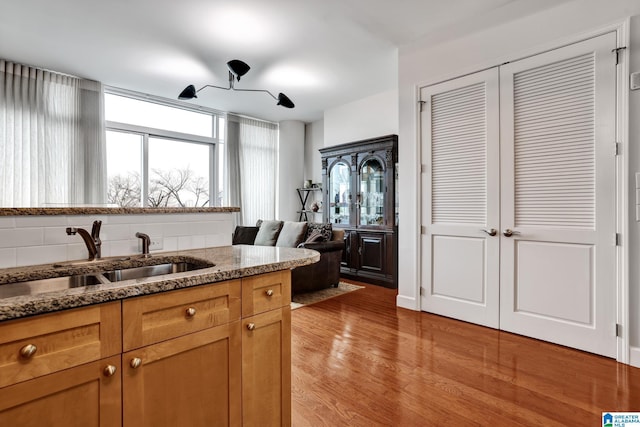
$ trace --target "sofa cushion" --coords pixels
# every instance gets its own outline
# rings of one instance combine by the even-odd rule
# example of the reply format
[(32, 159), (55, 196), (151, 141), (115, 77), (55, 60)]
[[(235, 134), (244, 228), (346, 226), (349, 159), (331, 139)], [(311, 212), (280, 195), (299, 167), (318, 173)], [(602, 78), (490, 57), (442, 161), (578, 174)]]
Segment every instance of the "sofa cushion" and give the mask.
[(279, 247), (291, 247), (295, 248), (305, 239), (307, 228), (307, 222), (299, 222), (285, 221), (279, 234), (277, 239), (276, 246)]
[(304, 247), (305, 244), (317, 242), (322, 242), (326, 241), (321, 231), (319, 230), (313, 230), (307, 237), (305, 241), (299, 244), (298, 247)]
[(263, 246), (273, 246), (275, 245), (283, 225), (283, 221), (269, 220), (259, 220), (257, 224), (259, 227), (256, 237), (254, 241), (254, 245)]
[(319, 231), (322, 235), (325, 241), (330, 241), (332, 238), (332, 223), (309, 223), (308, 226), (306, 238), (308, 239), (315, 230)]
[(257, 234), (260, 227), (254, 226), (237, 226), (233, 234), (232, 245), (240, 244), (244, 244), (253, 245)]

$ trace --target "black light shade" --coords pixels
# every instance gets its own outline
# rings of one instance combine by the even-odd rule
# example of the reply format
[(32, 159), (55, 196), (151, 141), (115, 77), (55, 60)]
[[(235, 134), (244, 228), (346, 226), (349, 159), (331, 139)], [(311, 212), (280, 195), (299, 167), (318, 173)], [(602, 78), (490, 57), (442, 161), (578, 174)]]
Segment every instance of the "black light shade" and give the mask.
[(194, 85), (189, 85), (179, 94), (178, 99), (186, 100), (188, 99), (197, 98), (196, 91), (196, 89)]
[(294, 108), (294, 103), (284, 94), (279, 92), (278, 96), (278, 100), (277, 105), (280, 105), (287, 108)]
[(250, 70), (250, 66), (244, 62), (240, 60), (235, 59), (228, 62), (227, 61), (227, 65), (232, 74), (235, 76), (238, 81), (240, 81), (240, 78), (246, 74)]

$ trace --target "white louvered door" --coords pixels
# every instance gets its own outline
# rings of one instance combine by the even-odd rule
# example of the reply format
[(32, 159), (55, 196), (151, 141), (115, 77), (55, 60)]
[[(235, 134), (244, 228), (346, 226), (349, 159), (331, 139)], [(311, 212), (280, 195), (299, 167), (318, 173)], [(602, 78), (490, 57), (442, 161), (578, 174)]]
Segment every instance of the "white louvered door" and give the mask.
[[(421, 89), (421, 98), (425, 103), (421, 117), (422, 186), (421, 205), (421, 307), (425, 311), (525, 335), (611, 357), (616, 356), (616, 212), (615, 153), (616, 67), (612, 50), (617, 46), (614, 32), (495, 68)], [(487, 233), (494, 229), (499, 232), (493, 237)]]
[(493, 235), (499, 226), (499, 163), (498, 68), (489, 70), (422, 89), (421, 99), (426, 102), (422, 118), (422, 163), (426, 166), (422, 172), (422, 222), (424, 230), (421, 237), (422, 253), (422, 308), (426, 311), (496, 328), (499, 320), (499, 235)]
[(501, 207), (502, 231), (510, 229), (519, 234), (501, 233), (500, 324), (501, 329), (612, 357), (616, 356), (615, 320), (616, 275), (615, 220), (615, 66), (612, 51), (616, 46), (616, 35), (612, 33), (503, 66), (500, 70), (501, 153), (502, 195)]

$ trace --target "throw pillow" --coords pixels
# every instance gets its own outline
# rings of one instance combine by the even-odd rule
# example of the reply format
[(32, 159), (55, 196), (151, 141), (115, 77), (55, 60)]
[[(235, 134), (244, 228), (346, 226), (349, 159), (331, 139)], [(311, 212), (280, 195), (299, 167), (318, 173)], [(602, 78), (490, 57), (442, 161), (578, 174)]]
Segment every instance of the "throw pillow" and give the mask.
[(260, 227), (254, 226), (237, 226), (233, 234), (232, 244), (235, 245), (240, 244), (244, 244), (253, 245), (257, 234)]
[(276, 242), (283, 225), (283, 221), (269, 220), (263, 221), (259, 219), (259, 229), (255, 238), (254, 245), (263, 246), (274, 246)]
[(322, 242), (326, 241), (326, 240), (323, 234), (320, 230), (314, 230), (307, 238), (304, 242), (305, 244), (307, 243)]
[(307, 227), (307, 222), (297, 222), (285, 221), (277, 239), (276, 246), (279, 247), (290, 247), (294, 248), (298, 246), (304, 239), (306, 235)]
[(312, 232), (316, 230), (320, 231), (325, 241), (330, 241), (332, 237), (332, 223), (309, 223), (307, 231), (307, 240)]

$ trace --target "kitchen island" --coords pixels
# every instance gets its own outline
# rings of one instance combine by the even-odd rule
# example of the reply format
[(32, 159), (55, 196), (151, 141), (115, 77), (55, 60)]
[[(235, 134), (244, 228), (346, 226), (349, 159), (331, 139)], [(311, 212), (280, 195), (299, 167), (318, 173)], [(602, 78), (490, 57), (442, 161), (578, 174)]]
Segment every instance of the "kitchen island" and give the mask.
[(0, 425), (99, 426), (137, 426), (290, 425), (291, 372), (290, 367), (290, 269), (318, 261), (319, 253), (309, 250), (239, 245), (155, 254), (148, 258), (140, 256), (0, 269), (0, 288), (26, 280), (40, 280), (58, 276), (86, 274), (101, 274), (107, 270), (135, 268), (161, 262), (187, 262), (197, 265), (195, 270), (150, 277), (112, 281), (77, 288), (9, 297), (0, 300)]

